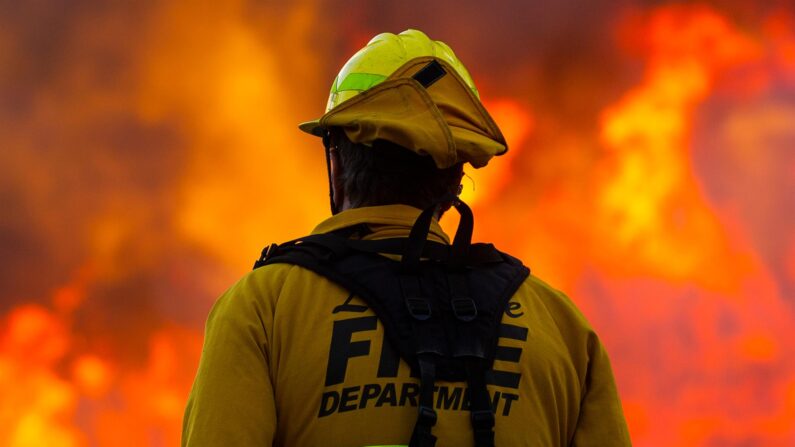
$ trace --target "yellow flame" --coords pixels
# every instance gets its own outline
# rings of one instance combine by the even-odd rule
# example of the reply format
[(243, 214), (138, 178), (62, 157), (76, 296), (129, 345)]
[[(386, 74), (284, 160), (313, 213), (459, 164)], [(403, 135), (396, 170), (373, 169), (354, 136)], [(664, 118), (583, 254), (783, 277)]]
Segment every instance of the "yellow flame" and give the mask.
[(725, 67), (748, 61), (758, 54), (752, 41), (735, 30), (720, 16), (709, 10), (671, 7), (662, 10), (654, 16), (647, 31), (650, 54), (644, 81), (615, 104), (606, 109), (601, 118), (602, 141), (611, 154), (613, 165), (606, 173), (599, 197), (598, 207), (605, 233), (612, 236), (610, 248), (626, 250), (638, 264), (629, 268), (648, 268), (671, 279), (699, 278), (700, 283), (714, 287), (725, 287), (729, 282), (726, 272), (714, 269), (715, 256), (727, 256), (727, 246), (717, 219), (699, 194), (689, 154), (688, 140), (693, 110), (709, 91), (715, 75)]
[[(319, 140), (300, 133), (296, 117), (304, 114), (308, 120), (321, 111), (321, 100), (316, 110), (303, 111), (300, 105), (313, 95), (320, 99), (328, 86), (318, 84), (315, 74), (322, 46), (310, 38), (311, 25), (317, 20), (313, 2), (305, 2), (290, 11), (284, 22), (270, 24), (285, 33), (282, 41), (265, 40), (253, 24), (245, 20), (246, 5), (234, 4), (219, 12), (226, 20), (212, 20), (213, 26), (206, 26), (209, 17), (197, 15), (192, 6), (175, 2), (163, 11), (158, 26), (151, 32), (157, 41), (144, 65), (141, 112), (151, 120), (163, 119), (171, 109), (188, 118), (186, 131), (192, 139), (189, 164), (183, 173), (180, 200), (176, 205), (177, 223), (185, 236), (216, 254), (228, 265), (248, 265), (254, 249), (274, 240), (289, 239), (309, 230), (326, 212), (325, 169)], [(190, 42), (181, 36), (190, 30)], [(283, 194), (288, 186), (291, 194)]]
[(53, 366), (66, 352), (68, 340), (61, 324), (56, 317), (44, 309), (36, 306), (24, 306), (16, 309), (7, 317), (0, 335), (0, 423), (0, 444), (12, 447), (28, 447), (46, 445), (61, 447), (71, 447), (79, 444), (80, 437), (73, 427), (69, 417), (74, 408), (77, 395), (72, 384), (54, 373)]

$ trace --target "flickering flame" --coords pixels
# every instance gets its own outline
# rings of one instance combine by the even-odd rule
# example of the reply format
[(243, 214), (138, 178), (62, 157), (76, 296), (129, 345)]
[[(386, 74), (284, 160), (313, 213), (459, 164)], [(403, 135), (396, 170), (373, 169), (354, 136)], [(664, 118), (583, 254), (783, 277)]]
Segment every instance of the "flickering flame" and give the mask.
[(6, 445), (17, 446), (51, 445), (61, 447), (78, 445), (80, 437), (70, 418), (75, 406), (77, 396), (73, 385), (54, 371), (56, 364), (69, 347), (69, 340), (62, 323), (56, 316), (39, 306), (25, 305), (17, 308), (4, 319), (0, 336), (0, 393), (3, 397), (0, 409), (0, 432)]
[(649, 58), (642, 83), (605, 111), (602, 120), (602, 137), (614, 164), (609, 168), (599, 200), (599, 214), (617, 249), (627, 249), (639, 268), (647, 267), (671, 279), (698, 279), (714, 288), (732, 281), (743, 261), (737, 259), (719, 266), (716, 261), (732, 257), (719, 222), (700, 195), (689, 156), (688, 141), (694, 108), (709, 92), (715, 76), (727, 67), (752, 61), (759, 53), (750, 40), (733, 29), (725, 19), (708, 9), (671, 8), (662, 10), (651, 18), (646, 35)]
[(106, 393), (110, 382), (110, 374), (109, 367), (103, 359), (93, 355), (83, 355), (74, 362), (72, 376), (74, 381), (85, 394), (92, 397), (99, 397)]
[[(0, 125), (0, 199), (9, 201), (11, 212), (4, 212), (0, 240), (14, 254), (3, 260), (4, 293), (0, 317), (0, 446), (178, 445), (182, 412), (201, 350), (203, 322), (213, 299), (247, 269), (262, 245), (303, 235), (328, 214), (325, 169), (319, 141), (296, 130), (296, 124), (321, 113), (329, 80), (350, 52), (368, 40), (373, 30), (355, 20), (329, 32), (323, 6), (311, 1), (281, 6), (223, 1), (210, 9), (179, 2), (87, 12), (32, 11), (32, 20), (0, 20), (0, 67), (18, 67), (0, 73), (3, 101)], [(585, 105), (602, 112), (583, 124), (542, 99), (545, 87), (528, 87), (538, 72), (496, 73), (491, 66), (472, 71), (510, 85), (496, 96), (482, 88), (483, 102), (505, 135), (510, 151), (479, 170), (468, 169), (462, 196), (476, 210), (476, 235), (524, 259), (538, 275), (572, 295), (609, 349), (635, 446), (788, 445), (795, 442), (795, 365), (793, 294), (795, 290), (795, 206), (792, 202), (795, 132), (795, 15), (784, 8), (749, 16), (743, 24), (716, 8), (683, 4), (637, 11), (615, 25), (621, 50), (612, 64), (636, 56), (640, 78), (607, 102), (594, 105), (585, 93), (614, 86), (596, 83), (571, 86)], [(30, 37), (30, 26), (54, 33), (52, 49)], [(523, 53), (512, 48), (506, 72), (538, 62), (512, 59)], [(546, 83), (562, 74), (538, 63)], [(455, 36), (426, 31), (456, 48)], [(347, 42), (321, 38), (340, 34), (342, 28)]]
[[(720, 216), (706, 198), (696, 175), (692, 150), (692, 135), (695, 109), (709, 96), (721, 74), (738, 67), (762, 64), (763, 53), (759, 42), (740, 32), (718, 13), (704, 7), (673, 7), (656, 10), (637, 37), (646, 37), (647, 61), (642, 83), (605, 111), (601, 121), (602, 139), (609, 154), (598, 192), (596, 216), (605, 237), (602, 263), (608, 276), (652, 276), (657, 279), (621, 292), (614, 290), (603, 295), (625, 296), (644, 305), (614, 299), (611, 318), (641, 322), (632, 333), (643, 339), (654, 354), (655, 372), (639, 373), (623, 380), (628, 417), (636, 440), (653, 445), (720, 445), (747, 440), (752, 445), (780, 445), (793, 437), (791, 423), (795, 417), (784, 391), (793, 384), (792, 345), (783, 345), (795, 322), (791, 310), (771, 283), (770, 273), (758, 257), (748, 255), (748, 241), (737, 237), (728, 216)], [(693, 377), (694, 384), (672, 382), (668, 390), (686, 410), (684, 415), (666, 411), (664, 404), (645, 406), (630, 396), (644, 387), (640, 399), (649, 403), (660, 399), (647, 394), (653, 387), (641, 375), (675, 376), (678, 370)], [(762, 385), (751, 378), (755, 371), (768, 371), (777, 379), (765, 382), (772, 406), (753, 397)], [(687, 303), (671, 299), (683, 292), (664, 291), (672, 285), (685, 283), (692, 287)], [(716, 381), (747, 374), (732, 385), (714, 385)], [(750, 131), (752, 135), (778, 121), (775, 117)], [(610, 289), (618, 286), (619, 280), (605, 280), (601, 286)], [(646, 335), (666, 326), (670, 332), (661, 336)], [(759, 161), (768, 155), (755, 153), (748, 158)], [(770, 144), (748, 145), (756, 151)], [(727, 319), (733, 321), (731, 329), (722, 326)], [(787, 135), (782, 127), (777, 127), (776, 135)], [(761, 86), (752, 84), (749, 91), (758, 92)], [(733, 416), (732, 411), (743, 412), (744, 417)], [(667, 344), (656, 349), (655, 343)], [(675, 312), (686, 312), (685, 318)]]
[(484, 101), (485, 106), (499, 127), (508, 145), (509, 150), (503, 155), (492, 159), (487, 168), (475, 169), (466, 169), (466, 178), (463, 183), (464, 187), (460, 196), (463, 201), (471, 205), (475, 205), (480, 202), (487, 202), (497, 194), (512, 181), (511, 165), (517, 160), (520, 153), (533, 126), (533, 118), (529, 111), (517, 102), (509, 99), (504, 99), (495, 101)]

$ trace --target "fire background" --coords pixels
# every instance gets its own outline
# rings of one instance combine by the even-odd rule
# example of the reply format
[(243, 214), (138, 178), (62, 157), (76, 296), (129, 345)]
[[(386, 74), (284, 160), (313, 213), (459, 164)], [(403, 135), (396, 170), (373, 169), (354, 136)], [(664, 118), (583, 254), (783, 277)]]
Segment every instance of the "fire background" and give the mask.
[(569, 294), (592, 322), (610, 352), (632, 436), (636, 446), (795, 446), (795, 97), (795, 8), (791, 2), (728, 1), (678, 3), (642, 1), (466, 2), (454, 1), (128, 2), (0, 0), (0, 446), (165, 446), (179, 443), (182, 412), (200, 354), (204, 321), (215, 298), (248, 270), (263, 245), (301, 236), (328, 215), (325, 167), (320, 142), (297, 131), (296, 124), (321, 113), (331, 80), (345, 59), (376, 33), (415, 27), (451, 45), (473, 74), (484, 102), (506, 134), (512, 150), (481, 171), (468, 170), (463, 197), (476, 209), (476, 236), (523, 258), (536, 274)]

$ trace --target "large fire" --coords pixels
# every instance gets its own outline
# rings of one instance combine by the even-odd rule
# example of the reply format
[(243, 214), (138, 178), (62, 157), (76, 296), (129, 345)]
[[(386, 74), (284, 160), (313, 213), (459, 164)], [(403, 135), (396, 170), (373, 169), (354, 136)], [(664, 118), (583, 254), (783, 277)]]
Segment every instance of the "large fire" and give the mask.
[[(795, 446), (795, 213), (795, 10), (746, 2), (714, 6), (688, 4), (594, 10), (574, 4), (541, 10), (517, 1), (495, 6), (487, 18), (479, 8), (438, 1), (461, 15), (454, 18), (417, 1), (416, 8), (374, 2), (350, 11), (339, 2), (248, 3), (243, 0), (202, 5), (168, 1), (123, 8), (84, 2), (0, 6), (0, 263), (0, 446), (176, 445), (179, 441), (182, 412), (200, 354), (204, 319), (214, 298), (244, 272), (263, 244), (301, 236), (327, 215), (325, 165), (317, 142), (297, 131), (296, 123), (319, 114), (328, 85), (340, 63), (376, 31), (417, 27), (451, 44), (473, 73), (485, 103), (506, 135), (512, 151), (483, 170), (468, 173), (463, 197), (476, 209), (476, 236), (522, 257), (535, 273), (570, 294), (596, 328), (610, 352), (634, 443), (639, 446)], [(408, 21), (406, 10), (427, 18)]]

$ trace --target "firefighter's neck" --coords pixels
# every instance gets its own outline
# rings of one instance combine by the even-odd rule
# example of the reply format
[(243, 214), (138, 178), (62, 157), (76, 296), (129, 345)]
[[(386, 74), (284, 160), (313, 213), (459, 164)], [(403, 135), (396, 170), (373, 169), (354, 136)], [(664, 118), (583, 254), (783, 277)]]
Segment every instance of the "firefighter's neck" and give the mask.
[[(331, 184), (333, 193), (334, 200), (337, 212), (344, 211), (350, 209), (355, 208), (352, 204), (345, 192), (344, 183), (342, 179), (342, 166), (339, 160), (338, 152), (332, 150), (330, 159), (331, 163), (331, 170), (332, 180)], [(448, 207), (443, 207), (434, 217), (438, 220), (447, 208)]]
[[(341, 203), (338, 207), (339, 211), (344, 211), (353, 208), (353, 207), (347, 196), (343, 195), (345, 194), (343, 192), (341, 199)], [(335, 194), (335, 199), (336, 197), (336, 192)]]

